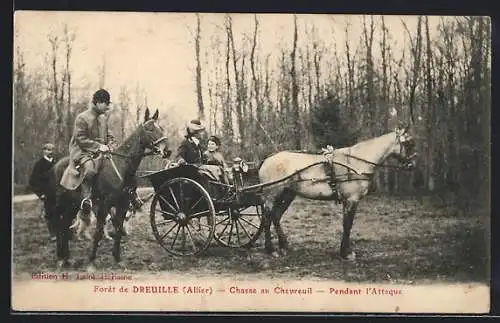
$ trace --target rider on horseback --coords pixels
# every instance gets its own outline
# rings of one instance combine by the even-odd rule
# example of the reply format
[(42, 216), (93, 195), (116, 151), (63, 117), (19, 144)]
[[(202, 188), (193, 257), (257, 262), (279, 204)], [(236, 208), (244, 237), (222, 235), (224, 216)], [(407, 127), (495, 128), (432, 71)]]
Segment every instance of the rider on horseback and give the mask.
[(77, 115), (75, 121), (73, 135), (70, 141), (69, 148), (69, 152), (70, 158), (78, 168), (83, 180), (81, 184), (82, 196), (80, 207), (84, 215), (89, 214), (92, 207), (92, 193), (94, 184), (93, 181), (100, 168), (101, 158), (95, 158), (98, 153), (106, 153), (111, 151), (111, 146), (114, 145), (114, 137), (108, 128), (107, 119), (105, 114), (110, 108), (109, 106), (111, 102), (109, 92), (102, 88), (94, 93), (92, 101), (92, 106), (88, 109)]

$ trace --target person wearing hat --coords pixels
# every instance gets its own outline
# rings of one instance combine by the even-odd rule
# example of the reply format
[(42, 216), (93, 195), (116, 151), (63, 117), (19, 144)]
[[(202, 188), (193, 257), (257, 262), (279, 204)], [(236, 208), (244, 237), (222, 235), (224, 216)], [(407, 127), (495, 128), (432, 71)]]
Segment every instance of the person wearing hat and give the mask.
[(192, 164), (196, 164), (201, 165), (203, 162), (203, 152), (200, 143), (205, 128), (199, 120), (191, 120), (186, 127), (186, 131), (187, 133), (184, 139), (179, 146), (177, 152), (177, 156), (178, 164), (182, 165), (187, 163)]
[(78, 114), (75, 120), (73, 132), (69, 145), (69, 154), (71, 161), (78, 167), (83, 180), (81, 184), (82, 198), (80, 208), (83, 215), (89, 215), (92, 207), (92, 200), (93, 180), (100, 167), (101, 158), (94, 156), (99, 152), (104, 153), (109, 152), (114, 144), (114, 137), (108, 127), (106, 113), (110, 108), (111, 101), (109, 92), (104, 89), (98, 89), (93, 96), (90, 108)]
[(52, 241), (56, 241), (56, 236), (55, 219), (53, 219), (55, 203), (53, 194), (50, 194), (50, 187), (48, 186), (49, 180), (49, 172), (56, 162), (56, 158), (54, 156), (54, 145), (51, 143), (45, 143), (42, 148), (42, 156), (34, 165), (29, 180), (29, 187), (43, 203), (44, 209), (44, 218), (47, 224), (51, 242)]

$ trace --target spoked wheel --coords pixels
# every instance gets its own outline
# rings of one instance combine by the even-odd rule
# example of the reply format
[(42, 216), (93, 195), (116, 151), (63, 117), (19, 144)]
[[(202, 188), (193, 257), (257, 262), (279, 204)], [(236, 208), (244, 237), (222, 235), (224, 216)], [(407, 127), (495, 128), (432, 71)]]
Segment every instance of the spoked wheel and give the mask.
[(153, 234), (160, 245), (168, 252), (174, 255), (181, 256), (191, 256), (199, 254), (207, 249), (214, 235), (215, 225), (215, 211), (213, 203), (207, 191), (197, 182), (188, 178), (174, 178), (163, 184), (154, 197), (151, 203), (151, 209), (150, 218)]
[(230, 208), (217, 213), (215, 231), (215, 239), (222, 245), (233, 248), (247, 247), (251, 247), (259, 237), (263, 229), (262, 222), (262, 205), (256, 205), (250, 207)]

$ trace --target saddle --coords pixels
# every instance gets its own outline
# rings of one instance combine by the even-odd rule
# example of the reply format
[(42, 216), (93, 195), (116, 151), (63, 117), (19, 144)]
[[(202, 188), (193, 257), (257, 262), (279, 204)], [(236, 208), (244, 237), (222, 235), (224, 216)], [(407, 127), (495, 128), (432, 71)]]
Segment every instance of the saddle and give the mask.
[(69, 163), (62, 175), (60, 182), (61, 186), (68, 190), (76, 190), (82, 183), (84, 179), (83, 172), (80, 171), (80, 164), (88, 160), (93, 158), (89, 157), (83, 160), (78, 163), (70, 159)]
[(63, 174), (60, 181), (60, 185), (64, 187), (65, 189), (70, 190), (75, 190), (80, 186), (83, 181), (83, 174), (79, 171), (74, 163), (75, 162), (70, 161), (70, 162), (63, 173)]

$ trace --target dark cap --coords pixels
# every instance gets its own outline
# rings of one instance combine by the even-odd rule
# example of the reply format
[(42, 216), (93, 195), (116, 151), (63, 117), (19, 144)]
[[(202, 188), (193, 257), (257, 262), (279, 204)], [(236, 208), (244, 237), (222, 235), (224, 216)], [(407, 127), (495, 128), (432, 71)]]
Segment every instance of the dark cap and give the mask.
[(94, 93), (92, 101), (94, 104), (99, 103), (110, 103), (110, 95), (108, 91), (104, 89), (100, 89)]

